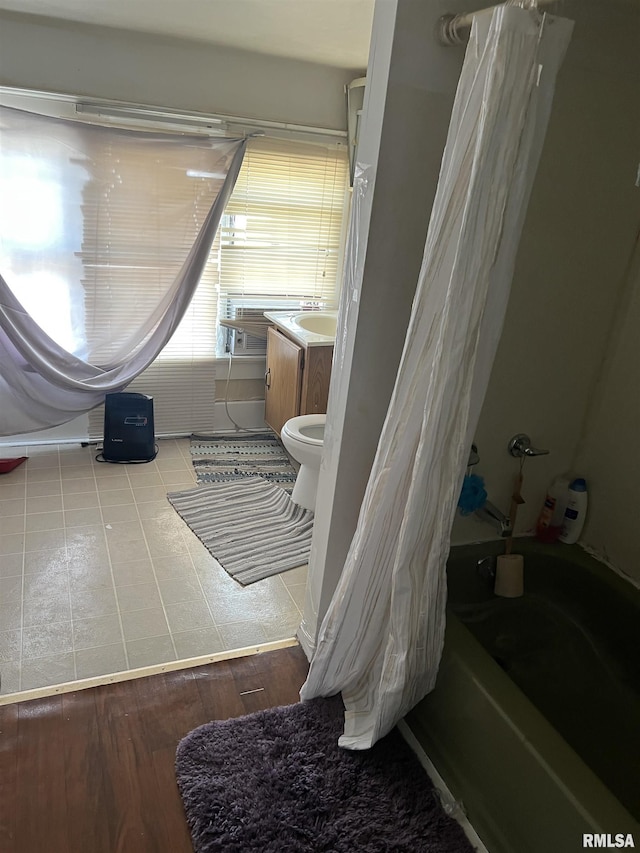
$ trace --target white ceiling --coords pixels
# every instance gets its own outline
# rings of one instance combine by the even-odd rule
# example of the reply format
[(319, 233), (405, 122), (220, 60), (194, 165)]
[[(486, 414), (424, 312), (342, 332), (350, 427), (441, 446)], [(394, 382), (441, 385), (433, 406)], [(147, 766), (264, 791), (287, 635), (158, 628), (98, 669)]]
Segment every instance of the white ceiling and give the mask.
[(366, 69), (373, 11), (373, 0), (0, 0), (0, 9), (138, 31), (176, 36), (283, 57), (287, 57), (350, 69)]

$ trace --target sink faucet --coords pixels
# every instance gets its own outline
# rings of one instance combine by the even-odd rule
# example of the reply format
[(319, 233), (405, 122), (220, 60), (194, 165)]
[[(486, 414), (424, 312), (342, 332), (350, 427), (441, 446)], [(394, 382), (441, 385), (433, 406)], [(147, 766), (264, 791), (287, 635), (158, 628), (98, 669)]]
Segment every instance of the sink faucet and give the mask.
[(509, 518), (505, 515), (491, 502), (487, 501), (482, 508), (476, 511), (476, 515), (479, 519), (492, 525), (499, 532), (501, 537), (506, 538), (511, 536), (513, 532)]

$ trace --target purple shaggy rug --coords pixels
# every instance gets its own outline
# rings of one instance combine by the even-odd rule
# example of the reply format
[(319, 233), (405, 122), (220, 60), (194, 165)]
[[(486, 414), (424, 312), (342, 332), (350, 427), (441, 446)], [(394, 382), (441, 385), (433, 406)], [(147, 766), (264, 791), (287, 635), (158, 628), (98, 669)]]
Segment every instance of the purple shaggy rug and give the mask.
[(336, 745), (343, 726), (343, 706), (339, 696), (262, 711), (244, 717), (203, 725), (186, 736), (177, 747), (177, 778), (196, 853), (354, 853), (474, 853), (460, 826), (442, 810), (438, 795), (415, 756), (396, 729), (367, 752), (345, 751)]

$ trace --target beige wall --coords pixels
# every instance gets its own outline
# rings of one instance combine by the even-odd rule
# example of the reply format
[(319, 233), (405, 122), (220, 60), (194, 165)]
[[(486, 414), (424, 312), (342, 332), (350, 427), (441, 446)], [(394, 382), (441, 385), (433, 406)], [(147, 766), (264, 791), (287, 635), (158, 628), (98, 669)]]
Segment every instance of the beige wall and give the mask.
[[(591, 0), (578, 4), (566, 0), (560, 13), (576, 20), (574, 35), (559, 77), (551, 120), (522, 237), (505, 326), (476, 435), (481, 461), (476, 471), (485, 478), (490, 498), (506, 513), (518, 462), (507, 454), (507, 442), (516, 433), (527, 432), (536, 446), (550, 449), (550, 455), (529, 460), (525, 463), (524, 505), (519, 511), (517, 530), (523, 533), (534, 526), (547, 486), (556, 474), (573, 469), (589, 477), (585, 455), (576, 460), (577, 448), (588, 418), (591, 394), (611, 342), (609, 334), (640, 220), (640, 192), (635, 185), (640, 119), (638, 112), (638, 5), (633, 26), (632, 9)], [(492, 528), (473, 519), (455, 521), (454, 542), (496, 538)], [(592, 494), (596, 505), (606, 500), (603, 494)]]
[(637, 244), (635, 260), (610, 335), (606, 358), (589, 413), (584, 439), (577, 458), (577, 467), (588, 480), (590, 503), (582, 541), (593, 548), (614, 566), (631, 575), (640, 583), (640, 533), (637, 528), (640, 517), (640, 499), (638, 493), (640, 478), (640, 357), (639, 333), (640, 325), (640, 248)]
[(126, 101), (203, 112), (213, 112), (342, 130), (346, 129), (346, 111), (343, 85), (358, 75), (350, 71), (184, 40), (13, 13), (0, 13), (0, 85)]
[(215, 401), (223, 401), (227, 398), (233, 401), (263, 400), (265, 396), (265, 391), (264, 378), (254, 379), (230, 379), (227, 392), (227, 384), (220, 369), (216, 380), (215, 393)]

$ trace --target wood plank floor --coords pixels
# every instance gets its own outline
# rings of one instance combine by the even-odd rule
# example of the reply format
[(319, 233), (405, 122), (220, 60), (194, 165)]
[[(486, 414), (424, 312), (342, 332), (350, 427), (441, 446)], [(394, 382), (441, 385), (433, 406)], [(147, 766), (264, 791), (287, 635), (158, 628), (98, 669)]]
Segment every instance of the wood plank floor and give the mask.
[(180, 739), (197, 726), (214, 719), (226, 719), (270, 707), (296, 702), (309, 665), (300, 647), (293, 647), (190, 669), (0, 707), (0, 852), (8, 853), (191, 853), (192, 847), (174, 775), (175, 750)]

